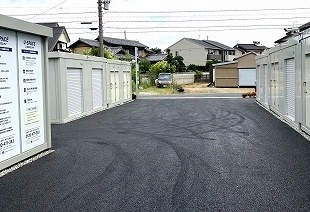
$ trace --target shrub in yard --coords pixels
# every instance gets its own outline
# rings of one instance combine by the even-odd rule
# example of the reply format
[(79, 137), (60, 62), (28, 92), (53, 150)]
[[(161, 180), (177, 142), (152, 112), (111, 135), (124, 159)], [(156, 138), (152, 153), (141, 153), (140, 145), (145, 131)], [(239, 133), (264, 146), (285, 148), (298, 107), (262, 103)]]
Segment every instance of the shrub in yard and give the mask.
[(152, 76), (156, 78), (157, 78), (159, 73), (164, 73), (162, 72), (168, 73), (166, 72), (172, 73), (171, 68), (167, 61), (160, 61), (155, 64), (151, 65), (149, 72), (150, 72), (151, 76)]

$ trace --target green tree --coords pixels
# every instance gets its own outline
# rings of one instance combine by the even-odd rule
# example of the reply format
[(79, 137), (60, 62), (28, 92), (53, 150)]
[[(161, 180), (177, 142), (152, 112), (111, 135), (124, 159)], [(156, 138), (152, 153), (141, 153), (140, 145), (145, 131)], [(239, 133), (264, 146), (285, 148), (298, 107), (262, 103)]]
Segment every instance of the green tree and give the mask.
[(194, 71), (198, 70), (198, 67), (196, 65), (192, 64), (191, 64), (186, 68), (189, 70)]
[(170, 65), (167, 61), (160, 61), (155, 64), (151, 65), (150, 69), (149, 71), (152, 77), (157, 78), (159, 73), (165, 72), (169, 72), (171, 73), (172, 71)]
[(181, 72), (187, 69), (186, 68), (186, 67), (183, 61), (184, 61), (184, 58), (181, 56), (175, 56), (172, 60), (171, 64), (174, 65), (176, 65), (176, 70), (177, 72)]
[[(85, 55), (95, 56), (99, 57), (100, 56), (100, 52), (98, 47), (93, 47), (87, 51), (84, 52)], [(104, 57), (108, 59), (113, 59), (114, 57), (112, 52), (111, 51), (111, 50), (105, 48), (104, 51)]]
[(124, 56), (119, 57), (119, 60), (128, 61), (132, 61), (133, 58), (131, 54), (130, 56), (130, 54), (126, 52)]
[(151, 48), (152, 51), (156, 54), (161, 54), (162, 52), (162, 50), (156, 47), (155, 48)]
[(167, 49), (166, 51), (167, 55), (165, 59), (165, 61), (167, 61), (170, 65), (173, 59), (173, 56), (170, 49)]
[(150, 61), (146, 60), (147, 59), (142, 59), (139, 63), (139, 69), (140, 73), (147, 73), (149, 70), (151, 66), (151, 65)]

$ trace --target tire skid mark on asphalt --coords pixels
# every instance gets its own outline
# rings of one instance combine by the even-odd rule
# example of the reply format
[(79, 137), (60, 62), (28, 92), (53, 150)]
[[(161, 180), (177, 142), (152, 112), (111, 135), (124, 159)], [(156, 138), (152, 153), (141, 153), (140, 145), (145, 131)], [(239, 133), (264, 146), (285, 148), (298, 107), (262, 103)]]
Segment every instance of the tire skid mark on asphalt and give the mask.
[[(172, 205), (176, 211), (180, 211), (184, 210), (187, 206), (188, 202), (187, 200), (190, 195), (191, 187), (194, 181), (197, 172), (200, 171), (200, 168), (203, 167), (207, 168), (220, 176), (221, 175), (208, 164), (199, 156), (183, 147), (179, 146), (173, 142), (172, 142), (161, 136), (151, 133), (131, 130), (130, 133), (141, 136), (145, 137), (149, 137), (154, 139), (158, 142), (169, 146), (175, 153), (179, 161), (180, 161), (181, 167), (177, 177), (177, 181), (175, 183), (173, 187), (172, 194)], [(193, 165), (194, 163), (198, 164), (199, 168)], [(190, 167), (193, 167), (192, 172)]]
[[(108, 177), (113, 175), (113, 181), (117, 181), (118, 185), (122, 185), (122, 186), (126, 187), (126, 183), (129, 176), (133, 174), (134, 168), (132, 160), (127, 153), (121, 146), (116, 144), (112, 142), (104, 142), (100, 140), (102, 139), (96, 138), (91, 138), (83, 142), (87, 143), (91, 143), (97, 145), (104, 145), (111, 146), (114, 151), (115, 156), (111, 163), (98, 175), (82, 185), (72, 191), (62, 198), (59, 202), (59, 208), (63, 208), (62, 205), (65, 206), (67, 201), (76, 199), (75, 195), (79, 194), (83, 194), (83, 199), (91, 198), (92, 202), (95, 197), (86, 193), (82, 192), (84, 189), (88, 191), (91, 186), (98, 189), (98, 185), (106, 186), (102, 183), (107, 180)], [(74, 205), (81, 207), (85, 206), (87, 203), (82, 206), (80, 202), (78, 202)], [(119, 172), (119, 168), (118, 170), (117, 167), (122, 167), (123, 172)], [(97, 197), (98, 199), (101, 197)], [(127, 200), (122, 200), (125, 201)]]

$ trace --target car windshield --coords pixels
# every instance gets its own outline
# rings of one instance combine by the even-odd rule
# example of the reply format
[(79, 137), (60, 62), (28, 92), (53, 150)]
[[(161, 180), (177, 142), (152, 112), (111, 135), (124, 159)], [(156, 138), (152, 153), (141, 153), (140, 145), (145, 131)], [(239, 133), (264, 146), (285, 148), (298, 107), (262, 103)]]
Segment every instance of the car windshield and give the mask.
[(171, 79), (171, 75), (169, 74), (160, 74), (159, 77), (160, 80), (170, 80)]

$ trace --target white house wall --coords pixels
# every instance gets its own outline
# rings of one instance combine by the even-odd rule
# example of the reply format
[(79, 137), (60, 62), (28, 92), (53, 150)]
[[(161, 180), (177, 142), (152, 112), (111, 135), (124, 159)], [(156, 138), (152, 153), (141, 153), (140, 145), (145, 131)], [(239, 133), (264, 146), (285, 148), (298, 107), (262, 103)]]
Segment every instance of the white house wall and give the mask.
[(176, 56), (176, 52), (178, 52), (178, 54), (184, 58), (184, 64), (187, 66), (191, 64), (199, 65), (202, 66), (206, 66), (207, 54), (205, 47), (185, 39), (180, 40), (180, 41), (169, 47), (173, 56)]
[[(49, 85), (50, 105), (50, 113), (52, 123), (65, 123), (94, 113), (106, 109), (120, 105), (131, 100), (131, 86), (127, 85), (127, 92), (125, 96), (124, 91), (124, 83), (123, 72), (127, 72), (127, 81), (131, 83), (131, 66), (129, 62), (110, 60), (101, 58), (75, 54), (58, 52), (49, 52), (49, 66), (51, 74)], [(73, 98), (72, 95), (77, 91), (72, 88), (79, 83), (77, 82), (68, 81), (68, 72), (72, 77), (69, 79), (74, 79), (75, 75), (72, 76), (72, 70), (80, 70), (80, 84), (81, 92), (78, 96), (81, 98)], [(97, 72), (96, 76), (98, 76), (102, 79), (94, 79), (94, 71)], [(79, 110), (74, 110), (73, 106), (79, 106)], [(97, 94), (99, 93), (94, 94), (94, 89), (96, 92), (100, 91), (103, 93)], [(81, 101), (81, 107), (79, 102), (73, 102), (75, 101)]]

